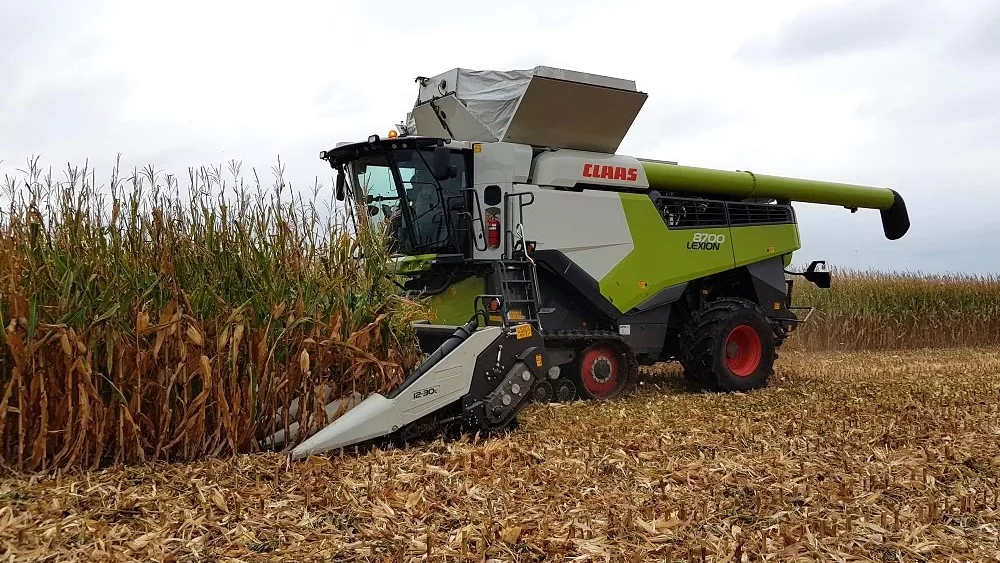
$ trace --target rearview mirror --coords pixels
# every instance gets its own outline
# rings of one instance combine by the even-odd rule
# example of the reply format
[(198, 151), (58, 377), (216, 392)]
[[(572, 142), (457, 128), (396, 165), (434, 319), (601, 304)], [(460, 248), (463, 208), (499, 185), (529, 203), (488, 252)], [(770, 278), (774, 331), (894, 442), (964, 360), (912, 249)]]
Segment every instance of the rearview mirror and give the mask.
[(345, 186), (346, 182), (344, 174), (341, 168), (338, 172), (336, 179), (336, 184), (335, 193), (337, 201), (343, 201), (345, 198)]
[(825, 261), (817, 260), (811, 263), (807, 269), (802, 274), (805, 279), (815, 284), (818, 288), (827, 289), (831, 287), (832, 276), (829, 271), (821, 270), (816, 270), (816, 267), (821, 264), (825, 267), (826, 263)]

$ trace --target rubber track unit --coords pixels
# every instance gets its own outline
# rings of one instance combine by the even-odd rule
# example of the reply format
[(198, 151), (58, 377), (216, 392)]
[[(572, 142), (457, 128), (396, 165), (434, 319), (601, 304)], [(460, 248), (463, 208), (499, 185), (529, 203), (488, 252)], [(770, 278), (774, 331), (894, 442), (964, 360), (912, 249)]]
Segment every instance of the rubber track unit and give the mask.
[(722, 347), (727, 334), (722, 325), (741, 312), (749, 310), (756, 314), (772, 329), (772, 342), (777, 339), (770, 319), (759, 305), (751, 301), (738, 298), (722, 298), (708, 303), (699, 311), (693, 313), (690, 320), (682, 327), (679, 337), (679, 360), (685, 371), (685, 376), (689, 381), (697, 386), (719, 391), (746, 391), (765, 386), (767, 380), (773, 373), (773, 365), (777, 355), (776, 346), (771, 346), (772, 356), (761, 360), (762, 367), (765, 371), (765, 378), (760, 382), (748, 380), (745, 385), (738, 389), (725, 383), (725, 374), (717, 374), (713, 366), (713, 357)]
[[(625, 351), (625, 361), (622, 367), (622, 374), (625, 378), (625, 384), (615, 398), (626, 394), (636, 382), (638, 378), (638, 363), (634, 351), (628, 344), (623, 337), (613, 331), (589, 330), (558, 330), (544, 332), (544, 340), (546, 348), (572, 348), (578, 355), (595, 342), (613, 342)], [(577, 384), (575, 373), (572, 377), (565, 373), (565, 368), (559, 379), (567, 378)], [(567, 366), (574, 366), (578, 359), (571, 363)]]

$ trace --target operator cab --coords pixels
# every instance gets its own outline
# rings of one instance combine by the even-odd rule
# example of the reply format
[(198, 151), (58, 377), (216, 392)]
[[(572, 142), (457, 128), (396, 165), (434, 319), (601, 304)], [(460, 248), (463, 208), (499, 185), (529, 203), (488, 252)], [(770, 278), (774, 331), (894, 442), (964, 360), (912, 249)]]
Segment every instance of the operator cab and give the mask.
[(471, 151), (462, 143), (448, 142), (434, 138), (399, 138), (381, 139), (373, 135), (367, 142), (346, 144), (320, 154), (337, 172), (337, 199), (352, 202), (347, 211), (353, 217), (356, 210), (363, 210), (360, 220), (377, 229), (384, 229), (389, 236), (392, 252), (400, 255), (453, 254), (469, 256), (469, 225), (463, 214), (469, 209), (467, 190), (471, 185)]

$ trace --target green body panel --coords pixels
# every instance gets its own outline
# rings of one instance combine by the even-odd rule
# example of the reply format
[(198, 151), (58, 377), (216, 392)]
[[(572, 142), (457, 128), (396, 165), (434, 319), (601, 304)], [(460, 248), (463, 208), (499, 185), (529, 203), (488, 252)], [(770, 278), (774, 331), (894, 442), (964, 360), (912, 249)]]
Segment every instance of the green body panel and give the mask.
[(436, 316), (433, 321), (438, 324), (459, 325), (467, 323), (472, 317), (474, 313), (474, 302), (477, 296), (485, 293), (486, 286), (483, 278), (473, 276), (452, 285), (443, 292), (427, 299), (426, 303), (434, 312)]
[[(663, 219), (648, 195), (621, 193), (620, 197), (633, 242), (633, 250), (600, 281), (600, 291), (622, 312), (626, 312), (666, 287), (733, 268), (734, 258), (728, 228), (683, 229), (669, 230)], [(696, 233), (714, 235), (723, 235), (725, 239), (716, 250), (691, 250), (686, 247)]]
[[(621, 193), (620, 197), (633, 243), (633, 250), (600, 281), (600, 291), (623, 313), (642, 303), (667, 287), (777, 256), (783, 256), (787, 265), (791, 253), (801, 247), (796, 224), (748, 226), (728, 228), (699, 228), (669, 229), (648, 195)], [(719, 235), (726, 237), (723, 242), (707, 243), (709, 248), (699, 247), (696, 238), (716, 240)]]
[(731, 237), (735, 261), (734, 266), (738, 267), (776, 256), (785, 256), (786, 266), (792, 252), (800, 249), (800, 242), (797, 224), (782, 224), (780, 225), (768, 225), (731, 227)]
[(651, 189), (734, 196), (744, 198), (765, 198), (884, 210), (892, 207), (895, 196), (891, 190), (883, 188), (755, 174), (750, 172), (718, 170), (640, 160)]
[(395, 264), (390, 267), (390, 271), (398, 275), (405, 275), (425, 272), (431, 269), (433, 261), (437, 256), (437, 254), (424, 254), (420, 255), (404, 256), (395, 257), (391, 260)]

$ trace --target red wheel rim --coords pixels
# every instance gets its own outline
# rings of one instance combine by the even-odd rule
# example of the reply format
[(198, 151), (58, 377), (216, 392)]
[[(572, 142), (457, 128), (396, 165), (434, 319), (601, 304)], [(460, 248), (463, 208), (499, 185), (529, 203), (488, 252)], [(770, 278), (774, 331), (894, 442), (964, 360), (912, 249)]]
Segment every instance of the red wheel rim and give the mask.
[(745, 377), (757, 370), (762, 358), (762, 346), (760, 338), (756, 330), (747, 325), (740, 325), (732, 330), (727, 337), (724, 351), (726, 355), (727, 366), (731, 372), (740, 377)]
[(580, 366), (582, 383), (586, 391), (595, 398), (602, 398), (608, 396), (616, 389), (620, 378), (618, 360), (617, 356), (610, 347), (598, 345), (587, 350), (582, 359)]

